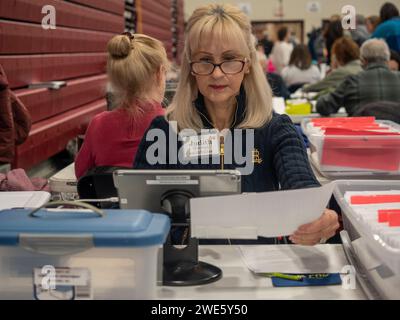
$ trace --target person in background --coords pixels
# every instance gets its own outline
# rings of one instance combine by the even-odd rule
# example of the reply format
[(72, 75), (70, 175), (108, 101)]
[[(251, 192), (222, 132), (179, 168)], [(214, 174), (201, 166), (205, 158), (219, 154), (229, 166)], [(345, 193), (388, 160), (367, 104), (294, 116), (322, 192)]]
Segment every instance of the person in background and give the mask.
[(390, 51), (389, 69), (392, 71), (400, 71), (400, 54), (393, 50)]
[(288, 38), (288, 42), (292, 44), (293, 48), (297, 46), (299, 43), (300, 45), (300, 41), (297, 36), (295, 31), (291, 30), (293, 31), (290, 31), (290, 34)]
[(375, 15), (374, 15), (367, 17), (365, 22), (366, 26), (367, 29), (370, 35), (373, 34), (373, 33), (378, 25), (379, 25), (380, 21), (380, 20), (379, 16)]
[(399, 11), (397, 7), (393, 3), (387, 2), (381, 7), (380, 14), (380, 23), (372, 35), (372, 38), (379, 38), (384, 39), (387, 43), (390, 49), (395, 51), (400, 52), (400, 20)]
[(165, 89), (166, 73), (169, 68), (169, 63), (164, 46), (160, 41), (142, 34), (135, 34), (125, 33), (114, 37), (108, 42), (107, 49), (108, 53), (107, 66), (108, 79), (113, 89), (113, 95), (117, 108), (111, 111), (105, 111), (95, 116), (91, 121), (87, 129), (84, 142), (75, 160), (75, 173), (78, 180), (91, 168), (104, 166), (130, 167), (135, 156), (140, 140), (153, 118), (164, 113), (161, 103), (163, 101)]
[(350, 30), (350, 32), (352, 39), (356, 42), (359, 47), (367, 40), (370, 38), (370, 34), (365, 23), (366, 18), (362, 15), (358, 14), (356, 16), (356, 29), (354, 30)]
[(390, 54), (389, 48), (386, 42), (381, 39), (370, 39), (365, 42), (361, 48), (361, 59), (364, 66), (365, 70), (355, 75), (350, 76), (345, 79), (334, 92), (330, 93), (319, 98), (316, 107), (318, 112), (323, 116), (327, 116), (338, 111), (340, 107), (345, 107), (348, 115), (353, 116), (360, 107), (370, 102), (379, 101), (391, 101), (396, 102), (400, 101), (400, 73), (390, 71), (388, 65)]
[(264, 52), (264, 48), (262, 44), (258, 41), (256, 44), (256, 51), (258, 59), (262, 69), (265, 73), (269, 84), (275, 97), (282, 97), (286, 99), (290, 97), (290, 94), (288, 90), (286, 85), (281, 76), (275, 73), (269, 72), (268, 67), (268, 60)]
[(282, 70), (282, 76), (285, 82), (288, 87), (295, 85), (314, 83), (321, 80), (321, 74), (318, 67), (312, 64), (311, 56), (309, 51), (306, 45), (297, 45), (293, 50), (290, 58), (289, 65)]
[(5, 72), (0, 64), (0, 165), (13, 162), (15, 152), (15, 146), (22, 144), (28, 137), (32, 123), (30, 114), (18, 97), (9, 89), (9, 84)]
[(317, 29), (313, 29), (308, 35), (309, 39), (308, 43), (308, 47), (311, 54), (313, 60), (319, 63), (325, 63), (326, 61), (324, 54), (325, 46), (325, 42), (323, 34), (324, 34), (323, 28), (319, 28)]
[[(233, 157), (222, 157), (220, 150), (224, 150), (225, 134), (232, 133), (235, 129), (235, 137), (239, 132), (240, 140), (235, 138), (230, 149), (233, 154), (246, 147), (248, 131), (253, 132), (254, 152), (257, 152), (257, 161), (252, 160), (252, 151), (245, 162), (255, 165), (250, 169), (242, 173), (242, 192), (256, 192), (314, 187), (319, 185), (310, 166), (303, 142), (290, 119), (287, 115), (279, 115), (273, 112), (271, 91), (258, 61), (255, 46), (251, 36), (251, 25), (247, 16), (238, 8), (232, 5), (210, 4), (196, 9), (188, 20), (185, 35), (185, 44), (181, 68), (181, 75), (175, 96), (165, 115), (154, 119), (139, 147), (134, 164), (134, 169), (221, 169), (221, 165), (226, 169), (243, 168), (244, 164), (239, 165)], [(300, 227), (288, 238), (294, 243), (305, 245), (313, 245), (333, 236), (339, 226), (337, 213), (326, 208), (318, 219)], [(220, 143), (216, 154), (206, 149), (193, 161), (185, 157), (188, 153), (184, 152), (183, 157), (179, 150), (192, 147), (194, 141), (200, 139), (197, 133), (203, 130), (209, 130)], [(162, 132), (168, 137), (174, 131), (177, 135), (190, 129), (191, 135), (186, 137), (185, 142), (180, 139), (175, 143), (158, 144), (157, 152), (159, 161), (152, 158), (151, 150), (154, 150), (154, 140), (150, 141), (147, 133)], [(279, 239), (263, 238), (262, 243), (275, 243)], [(216, 163), (215, 159), (222, 160)]]
[(263, 71), (266, 72), (267, 70), (267, 65), (268, 59), (266, 53), (265, 55), (264, 46), (259, 42), (257, 42), (256, 45), (256, 51), (258, 59), (259, 62), (261, 66)]
[(265, 55), (268, 57), (271, 53), (273, 48), (274, 43), (268, 39), (268, 35), (267, 34), (263, 34), (263, 37), (257, 41), (263, 46)]
[(331, 66), (331, 57), (332, 47), (335, 41), (340, 38), (344, 36), (341, 20), (336, 18), (337, 17), (333, 17), (329, 23), (325, 31), (324, 36), (327, 54), (327, 64)]
[(277, 33), (277, 39), (278, 39), (275, 43), (270, 56), (271, 61), (276, 69), (276, 73), (281, 74), (283, 68), (289, 64), (290, 56), (292, 52), (293, 48), (292, 44), (288, 42), (289, 36), (287, 27), (281, 27)]
[(321, 94), (334, 91), (345, 79), (348, 76), (357, 74), (362, 71), (362, 68), (360, 58), (360, 50), (357, 44), (349, 37), (343, 37), (336, 40), (332, 48), (332, 71), (322, 80), (314, 84), (303, 86), (303, 92), (321, 92)]

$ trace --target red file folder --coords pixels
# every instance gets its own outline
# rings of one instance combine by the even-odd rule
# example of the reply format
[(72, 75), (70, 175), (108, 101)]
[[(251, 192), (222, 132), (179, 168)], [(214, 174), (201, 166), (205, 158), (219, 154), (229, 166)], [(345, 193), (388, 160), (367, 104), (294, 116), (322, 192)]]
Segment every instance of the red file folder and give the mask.
[(346, 167), (372, 170), (393, 171), (398, 171), (400, 163), (400, 139), (393, 139), (381, 138), (369, 139), (361, 136), (345, 140), (335, 137), (325, 137), (322, 153), (321, 161), (321, 165), (325, 165), (342, 167)]
[(391, 171), (398, 171), (400, 164), (400, 132), (394, 132), (376, 131), (365, 129), (362, 125), (351, 128), (330, 127), (325, 130), (325, 135), (323, 143), (323, 148), (321, 158), (321, 165), (342, 167), (366, 170)]

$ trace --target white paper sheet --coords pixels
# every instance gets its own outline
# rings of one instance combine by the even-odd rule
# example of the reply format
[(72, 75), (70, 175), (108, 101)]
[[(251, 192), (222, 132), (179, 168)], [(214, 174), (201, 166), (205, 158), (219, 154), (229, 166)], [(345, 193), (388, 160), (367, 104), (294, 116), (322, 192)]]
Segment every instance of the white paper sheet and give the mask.
[(252, 246), (254, 245), (239, 246), (238, 249), (244, 262), (249, 269), (256, 273), (270, 273), (272, 272), (301, 274), (302, 273), (340, 273), (343, 267), (348, 264), (342, 247), (327, 244), (312, 246), (288, 245), (270, 246)]
[(290, 98), (293, 99), (301, 99), (305, 98), (306, 99), (312, 100), (319, 94), (316, 92), (304, 92), (301, 87), (300, 89), (290, 95)]
[(197, 198), (190, 200), (192, 236), (200, 238), (237, 238), (254, 239), (258, 236), (271, 237), (290, 235), (302, 225), (313, 221), (319, 218), (325, 209), (332, 194), (334, 183), (332, 182), (320, 187), (294, 190), (245, 194), (228, 196)]
[(274, 111), (279, 114), (286, 114), (285, 107), (286, 107), (284, 98), (280, 97), (273, 97), (273, 98), (272, 102)]
[(40, 206), (44, 204), (50, 200), (51, 194), (47, 192), (43, 191), (19, 191), (15, 192), (0, 192), (0, 210), (6, 209), (17, 208), (35, 208)]

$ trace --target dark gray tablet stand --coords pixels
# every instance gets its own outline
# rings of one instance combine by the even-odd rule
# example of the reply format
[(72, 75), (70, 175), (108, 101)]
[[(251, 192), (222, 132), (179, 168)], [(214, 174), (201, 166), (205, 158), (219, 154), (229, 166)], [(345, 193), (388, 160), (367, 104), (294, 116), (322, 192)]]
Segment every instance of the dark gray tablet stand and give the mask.
[[(182, 190), (170, 190), (161, 196), (161, 204), (164, 209), (171, 217), (171, 231), (164, 246), (163, 255), (163, 285), (170, 286), (187, 286), (207, 284), (219, 280), (222, 276), (222, 270), (215, 266), (198, 260), (198, 239), (191, 237), (190, 232), (190, 220), (189, 199), (194, 196), (189, 192)], [(174, 231), (178, 233), (183, 230), (187, 235), (187, 240), (182, 236), (178, 237), (182, 240), (180, 248), (176, 246), (178, 245), (172, 234)]]

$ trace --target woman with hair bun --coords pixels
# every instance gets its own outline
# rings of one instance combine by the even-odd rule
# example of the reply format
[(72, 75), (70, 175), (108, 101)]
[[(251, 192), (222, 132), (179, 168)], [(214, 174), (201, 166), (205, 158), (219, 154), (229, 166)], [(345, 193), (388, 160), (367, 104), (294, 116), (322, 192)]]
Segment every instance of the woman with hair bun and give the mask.
[(107, 49), (108, 53), (107, 66), (108, 79), (113, 89), (113, 94), (117, 108), (111, 111), (105, 111), (95, 116), (91, 121), (86, 132), (84, 143), (75, 160), (75, 172), (78, 179), (93, 167), (107, 166), (130, 167), (135, 156), (143, 134), (153, 119), (157, 116), (165, 114), (161, 105), (164, 97), (166, 74), (169, 64), (164, 46), (160, 41), (142, 34), (135, 34), (125, 33), (114, 37), (108, 42)]

